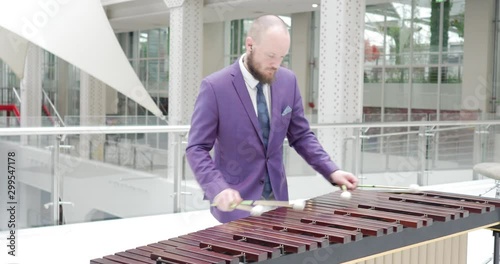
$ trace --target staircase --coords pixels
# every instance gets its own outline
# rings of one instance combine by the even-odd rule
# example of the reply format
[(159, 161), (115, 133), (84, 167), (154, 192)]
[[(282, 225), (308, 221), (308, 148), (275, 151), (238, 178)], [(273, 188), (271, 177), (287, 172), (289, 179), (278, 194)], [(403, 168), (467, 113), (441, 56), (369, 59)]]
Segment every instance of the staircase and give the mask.
[[(20, 126), (20, 108), (21, 100), (17, 88), (13, 87), (11, 88), (0, 88), (0, 117), (4, 116), (5, 112), (6, 121), (4, 127)], [(49, 122), (51, 126), (55, 126), (58, 119), (64, 126), (64, 124), (55, 107), (45, 91), (42, 90), (42, 116), (46, 117)], [(12, 117), (16, 117), (17, 123), (12, 125)], [(53, 113), (55, 113), (57, 119), (55, 119)]]
[(11, 113), (13, 113), (15, 117), (17, 117), (18, 126), (20, 123), (20, 114), (19, 110), (16, 105), (12, 104), (6, 104), (8, 105), (0, 104), (0, 112), (6, 111), (4, 112), (8, 113), (6, 114), (7, 118), (6, 123), (6, 127), (10, 127), (10, 121)]

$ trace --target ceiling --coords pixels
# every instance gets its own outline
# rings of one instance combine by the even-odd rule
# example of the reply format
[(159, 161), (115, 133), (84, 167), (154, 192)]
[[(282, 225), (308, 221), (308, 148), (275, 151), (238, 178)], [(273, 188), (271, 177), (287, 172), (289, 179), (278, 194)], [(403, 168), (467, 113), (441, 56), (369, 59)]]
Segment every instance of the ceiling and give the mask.
[[(318, 10), (311, 5), (314, 4), (320, 4), (320, 0), (204, 0), (203, 14), (205, 23), (215, 22), (245, 18), (251, 18), (266, 14), (285, 15), (300, 12)], [(169, 10), (163, 0), (101, 0), (111, 25), (116, 32), (124, 32), (163, 27), (169, 26)]]
[[(252, 18), (265, 14), (286, 15), (301, 12), (308, 12), (320, 9), (321, 0), (203, 0), (204, 7), (203, 11), (204, 23), (226, 21), (235, 19)], [(169, 10), (166, 5), (164, 0), (101, 0), (111, 25), (115, 32), (124, 32), (149, 29), (169, 26)], [(403, 3), (410, 3), (414, 0), (365, 0), (366, 5), (377, 5), (394, 2)], [(319, 7), (313, 7), (313, 4), (319, 5)]]

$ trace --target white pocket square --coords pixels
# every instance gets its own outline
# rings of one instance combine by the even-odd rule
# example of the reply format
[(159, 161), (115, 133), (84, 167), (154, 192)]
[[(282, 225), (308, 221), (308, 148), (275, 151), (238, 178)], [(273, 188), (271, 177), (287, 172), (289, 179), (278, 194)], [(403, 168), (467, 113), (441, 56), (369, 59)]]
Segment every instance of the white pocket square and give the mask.
[(292, 110), (290, 107), (290, 106), (288, 106), (283, 110), (282, 115), (283, 116), (293, 111)]

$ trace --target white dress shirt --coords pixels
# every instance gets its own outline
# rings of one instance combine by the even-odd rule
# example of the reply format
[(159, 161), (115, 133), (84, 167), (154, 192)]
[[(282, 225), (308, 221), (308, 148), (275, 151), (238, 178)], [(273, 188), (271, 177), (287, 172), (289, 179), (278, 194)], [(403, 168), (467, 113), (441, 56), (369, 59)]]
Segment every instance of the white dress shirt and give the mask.
[[(249, 72), (245, 66), (243, 61), (246, 55), (247, 54), (244, 54), (240, 57), (239, 62), (239, 66), (241, 71), (248, 91), (257, 117), (257, 100), (256, 98), (257, 94), (257, 90), (256, 86), (259, 82), (258, 80), (253, 77), (253, 75)], [(270, 92), (270, 88), (269, 84), (264, 84), (263, 87), (263, 92), (266, 99), (267, 106), (269, 115), (269, 119), (271, 119), (271, 110), (270, 112), (271, 107), (270, 100), (271, 102)]]

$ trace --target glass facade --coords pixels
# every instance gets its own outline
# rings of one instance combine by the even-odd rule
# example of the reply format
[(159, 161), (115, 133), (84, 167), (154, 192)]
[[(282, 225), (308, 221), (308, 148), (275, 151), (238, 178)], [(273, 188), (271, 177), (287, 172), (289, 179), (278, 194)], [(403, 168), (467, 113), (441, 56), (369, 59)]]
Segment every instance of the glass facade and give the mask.
[(13, 87), (19, 87), (20, 85), (20, 80), (10, 68), (10, 67), (1, 60), (0, 61), (0, 83), (2, 88)]
[(435, 1), (404, 0), (366, 6), (365, 19), (365, 42), (364, 107), (365, 121), (387, 121), (444, 120), (452, 118), (458, 114), (460, 110), (462, 89), (465, 0)]
[[(19, 90), (20, 83), (19, 79), (6, 63), (0, 60), (0, 105), (13, 104), (18, 104), (20, 103), (15, 94), (13, 89)], [(18, 122), (8, 117), (12, 115), (4, 111), (0, 111), (0, 127), (10, 126), (14, 124), (18, 124)]]
[[(424, 121), (475, 120), (479, 117), (477, 110), (466, 114), (462, 108), (462, 97), (464, 49), (465, 0), (434, 1), (400, 0), (366, 6), (365, 21), (365, 55), (363, 121), (370, 122)], [(473, 166), (472, 155), (469, 151), (473, 143), (473, 131), (461, 129), (434, 133), (434, 137), (428, 139), (427, 145), (436, 146), (427, 153), (427, 158), (434, 160), (444, 160), (455, 161), (465, 167)], [(419, 128), (396, 127), (370, 130), (367, 134), (376, 135), (382, 133), (397, 133), (393, 136), (369, 139), (364, 142), (364, 150), (383, 153), (387, 155), (413, 157), (417, 151), (415, 142), (419, 139), (411, 131)], [(443, 163), (435, 162), (432, 166), (443, 168)], [(380, 170), (389, 170), (387, 167)]]
[[(117, 34), (117, 37), (126, 55), (141, 81), (144, 86), (166, 116), (168, 113), (168, 44), (169, 38), (168, 33), (168, 29), (156, 29), (123, 33)], [(137, 105), (121, 94), (119, 96), (119, 115), (128, 116), (137, 116), (150, 115), (150, 113), (146, 113), (145, 109)]]
[[(168, 47), (169, 39), (168, 28), (146, 30), (122, 33), (117, 34), (117, 38), (122, 48), (130, 63), (136, 72), (141, 82), (150, 95), (157, 104), (164, 115), (168, 116), (168, 85), (169, 79), (168, 68), (169, 70)], [(159, 125), (161, 121), (144, 108), (120, 93), (118, 93), (118, 108), (117, 119), (113, 122), (132, 125)], [(135, 142), (144, 143), (155, 148), (166, 148), (167, 140), (164, 135), (156, 134), (136, 134), (127, 136)]]

